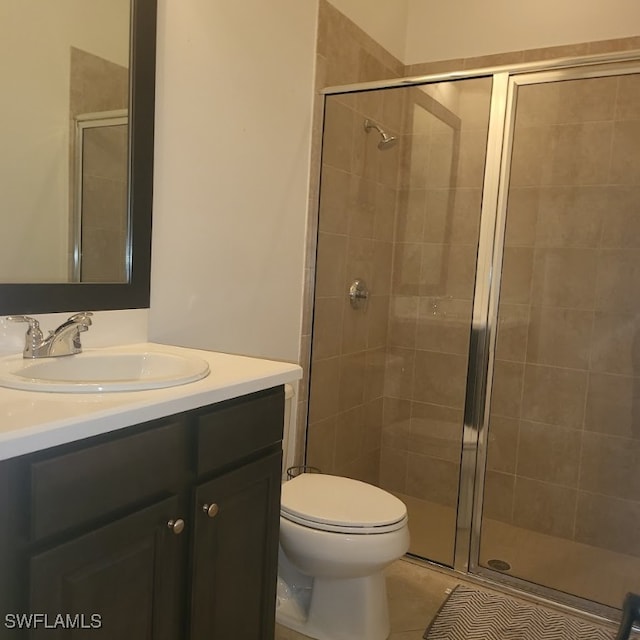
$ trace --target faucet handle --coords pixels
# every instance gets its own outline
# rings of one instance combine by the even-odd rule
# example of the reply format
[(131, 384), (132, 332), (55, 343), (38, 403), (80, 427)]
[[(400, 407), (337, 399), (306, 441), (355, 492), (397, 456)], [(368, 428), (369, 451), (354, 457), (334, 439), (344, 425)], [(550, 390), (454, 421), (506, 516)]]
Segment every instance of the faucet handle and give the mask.
[(21, 322), (28, 323), (30, 329), (33, 333), (40, 331), (40, 326), (38, 320), (32, 317), (21, 315), (15, 316), (8, 316), (6, 320), (13, 322)]

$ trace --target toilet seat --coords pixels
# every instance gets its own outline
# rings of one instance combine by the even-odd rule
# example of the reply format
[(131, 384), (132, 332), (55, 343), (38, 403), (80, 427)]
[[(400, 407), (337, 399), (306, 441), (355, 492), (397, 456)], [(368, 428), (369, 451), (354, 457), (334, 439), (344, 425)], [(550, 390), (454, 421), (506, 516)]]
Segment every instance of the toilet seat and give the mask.
[(405, 526), (407, 521), (406, 507), (402, 501), (380, 488), (353, 479), (323, 474), (303, 474), (285, 483), (282, 487), (281, 516), (290, 521), (312, 529), (341, 533), (364, 534), (379, 534), (398, 530)]

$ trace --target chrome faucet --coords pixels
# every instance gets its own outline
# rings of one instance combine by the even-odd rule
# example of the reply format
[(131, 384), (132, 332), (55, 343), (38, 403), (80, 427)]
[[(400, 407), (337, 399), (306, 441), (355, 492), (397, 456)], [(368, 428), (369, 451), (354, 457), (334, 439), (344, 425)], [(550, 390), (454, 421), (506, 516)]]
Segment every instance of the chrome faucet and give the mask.
[(82, 349), (79, 333), (87, 331), (92, 322), (90, 318), (93, 314), (89, 312), (82, 312), (73, 315), (56, 329), (50, 332), (45, 339), (37, 319), (27, 316), (10, 316), (6, 319), (15, 322), (24, 322), (29, 324), (25, 339), (25, 346), (23, 352), (23, 357), (32, 359), (39, 358), (64, 356), (80, 353)]

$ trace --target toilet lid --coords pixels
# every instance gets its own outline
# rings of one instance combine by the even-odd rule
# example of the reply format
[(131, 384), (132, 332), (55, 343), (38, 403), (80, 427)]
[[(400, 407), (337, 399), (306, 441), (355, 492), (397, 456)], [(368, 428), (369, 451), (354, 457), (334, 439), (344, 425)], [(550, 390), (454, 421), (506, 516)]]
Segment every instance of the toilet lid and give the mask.
[(406, 507), (402, 501), (380, 488), (353, 479), (323, 474), (307, 473), (282, 484), (281, 515), (290, 520), (315, 528), (333, 531), (347, 530), (353, 532), (370, 533), (391, 531), (403, 527), (407, 517)]

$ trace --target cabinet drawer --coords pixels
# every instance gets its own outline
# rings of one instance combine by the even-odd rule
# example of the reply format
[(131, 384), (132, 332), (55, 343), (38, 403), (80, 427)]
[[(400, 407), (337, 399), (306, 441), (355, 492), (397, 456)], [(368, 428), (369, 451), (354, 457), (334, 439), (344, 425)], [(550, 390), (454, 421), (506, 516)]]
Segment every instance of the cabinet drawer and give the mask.
[(132, 435), (92, 446), (31, 464), (31, 535), (34, 540), (66, 530), (172, 490), (183, 480), (189, 457), (186, 427), (182, 422), (175, 421)]
[(282, 440), (284, 416), (284, 388), (280, 386), (220, 404), (215, 408), (199, 415), (197, 419), (198, 438), (197, 471), (199, 475), (205, 474), (247, 457)]

